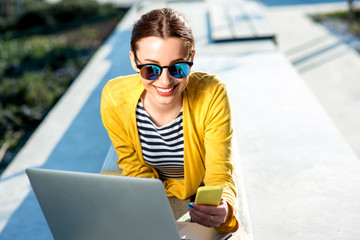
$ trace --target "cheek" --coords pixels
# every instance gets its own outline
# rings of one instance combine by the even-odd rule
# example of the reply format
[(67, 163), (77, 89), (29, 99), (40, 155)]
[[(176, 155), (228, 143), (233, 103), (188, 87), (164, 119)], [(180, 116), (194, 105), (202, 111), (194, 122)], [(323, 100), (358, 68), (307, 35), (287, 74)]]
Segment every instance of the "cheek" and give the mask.
[(151, 82), (146, 81), (142, 81), (143, 86), (144, 88), (147, 92), (151, 91), (152, 87), (153, 88), (151, 84)]
[(149, 89), (151, 86), (152, 82), (151, 81), (147, 81), (142, 79), (141, 81), (142, 81), (143, 86), (145, 89)]

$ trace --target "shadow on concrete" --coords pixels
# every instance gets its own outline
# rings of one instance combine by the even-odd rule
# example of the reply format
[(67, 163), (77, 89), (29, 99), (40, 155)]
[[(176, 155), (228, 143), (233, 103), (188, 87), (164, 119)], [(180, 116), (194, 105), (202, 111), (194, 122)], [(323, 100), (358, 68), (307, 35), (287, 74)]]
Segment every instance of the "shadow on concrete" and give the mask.
[(330, 33), (311, 40), (293, 48), (289, 50), (285, 51), (285, 56), (291, 59), (291, 63), (296, 67), (299, 73), (304, 73), (308, 71), (316, 68), (322, 65), (337, 59), (345, 55), (351, 51), (350, 47), (345, 47), (345, 45), (349, 45), (349, 43), (346, 39), (336, 38), (334, 41), (334, 37)]
[[(335, 60), (349, 53), (350, 49), (339, 48), (342, 44), (342, 42), (337, 42), (329, 46), (319, 50), (293, 62), (295, 66), (303, 62), (309, 61), (313, 58), (318, 57), (318, 59), (317, 60), (298, 68), (298, 72), (301, 74), (321, 66), (327, 63)], [(333, 53), (329, 55), (324, 54), (330, 51)]]
[(292, 6), (295, 5), (309, 5), (325, 3), (337, 3), (346, 2), (343, 0), (260, 0), (258, 1), (269, 7)]
[[(133, 73), (128, 57), (130, 37), (130, 31), (117, 32), (117, 29), (104, 45), (111, 44), (112, 50), (106, 59), (112, 63), (110, 68), (88, 99), (49, 157), (46, 162), (41, 168), (96, 173), (100, 171), (104, 159), (107, 153), (110, 142), (106, 131), (102, 124), (100, 113), (100, 105), (101, 93), (104, 85), (111, 79), (120, 75), (127, 75)], [(43, 240), (52, 239), (51, 234), (40, 208), (33, 191), (31, 191), (11, 217), (2, 232), (0, 237), (2, 240), (33, 239)], [(9, 177), (5, 181), (24, 173), (22, 172)]]

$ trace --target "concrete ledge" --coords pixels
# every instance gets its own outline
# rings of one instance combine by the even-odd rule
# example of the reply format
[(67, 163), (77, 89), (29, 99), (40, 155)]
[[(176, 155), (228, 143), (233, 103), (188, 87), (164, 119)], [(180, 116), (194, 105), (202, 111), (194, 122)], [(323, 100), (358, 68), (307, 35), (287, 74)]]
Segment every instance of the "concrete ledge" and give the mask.
[(109, 147), (109, 148), (108, 152), (105, 158), (102, 166), (99, 172), (101, 173), (99, 174), (118, 175), (122, 175), (122, 169), (119, 168), (117, 164), (118, 158), (115, 149), (111, 144)]
[(218, 42), (225, 41), (248, 40), (271, 39), (276, 43), (276, 34), (266, 19), (260, 7), (260, 5), (252, 1), (247, 1), (243, 2), (233, 2), (228, 4), (218, 3), (215, 5), (210, 5), (209, 11), (210, 29), (210, 33), (213, 41)]

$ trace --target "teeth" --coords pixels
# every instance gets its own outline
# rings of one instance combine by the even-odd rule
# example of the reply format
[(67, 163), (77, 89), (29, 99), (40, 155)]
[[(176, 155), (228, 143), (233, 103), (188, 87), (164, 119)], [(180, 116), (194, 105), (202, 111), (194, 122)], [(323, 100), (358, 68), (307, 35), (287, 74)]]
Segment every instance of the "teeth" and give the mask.
[(156, 87), (158, 91), (159, 89), (160, 92), (167, 93), (173, 90), (174, 88), (174, 87), (166, 89), (161, 89)]

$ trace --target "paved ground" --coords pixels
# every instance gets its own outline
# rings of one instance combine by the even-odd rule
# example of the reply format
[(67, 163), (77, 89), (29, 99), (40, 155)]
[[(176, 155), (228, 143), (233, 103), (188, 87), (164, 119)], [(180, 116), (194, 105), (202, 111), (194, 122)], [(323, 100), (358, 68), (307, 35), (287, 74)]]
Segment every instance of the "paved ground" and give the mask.
[[(347, 8), (346, 1), (329, 3), (331, 1), (322, 1), (326, 3), (310, 4), (303, 4), (311, 1), (298, 1), (297, 5), (287, 5), (283, 3), (292, 1), (276, 1), (264, 0), (260, 2), (266, 3), (266, 14), (268, 19), (278, 34), (279, 49), (289, 60), (295, 67), (308, 86), (317, 98), (341, 132), (358, 157), (360, 158), (360, 61), (360, 54), (347, 45), (347, 39), (341, 36), (335, 36), (329, 32), (326, 28), (319, 24), (313, 22), (308, 15), (319, 12), (326, 12)], [(275, 4), (281, 2), (284, 4)]]

